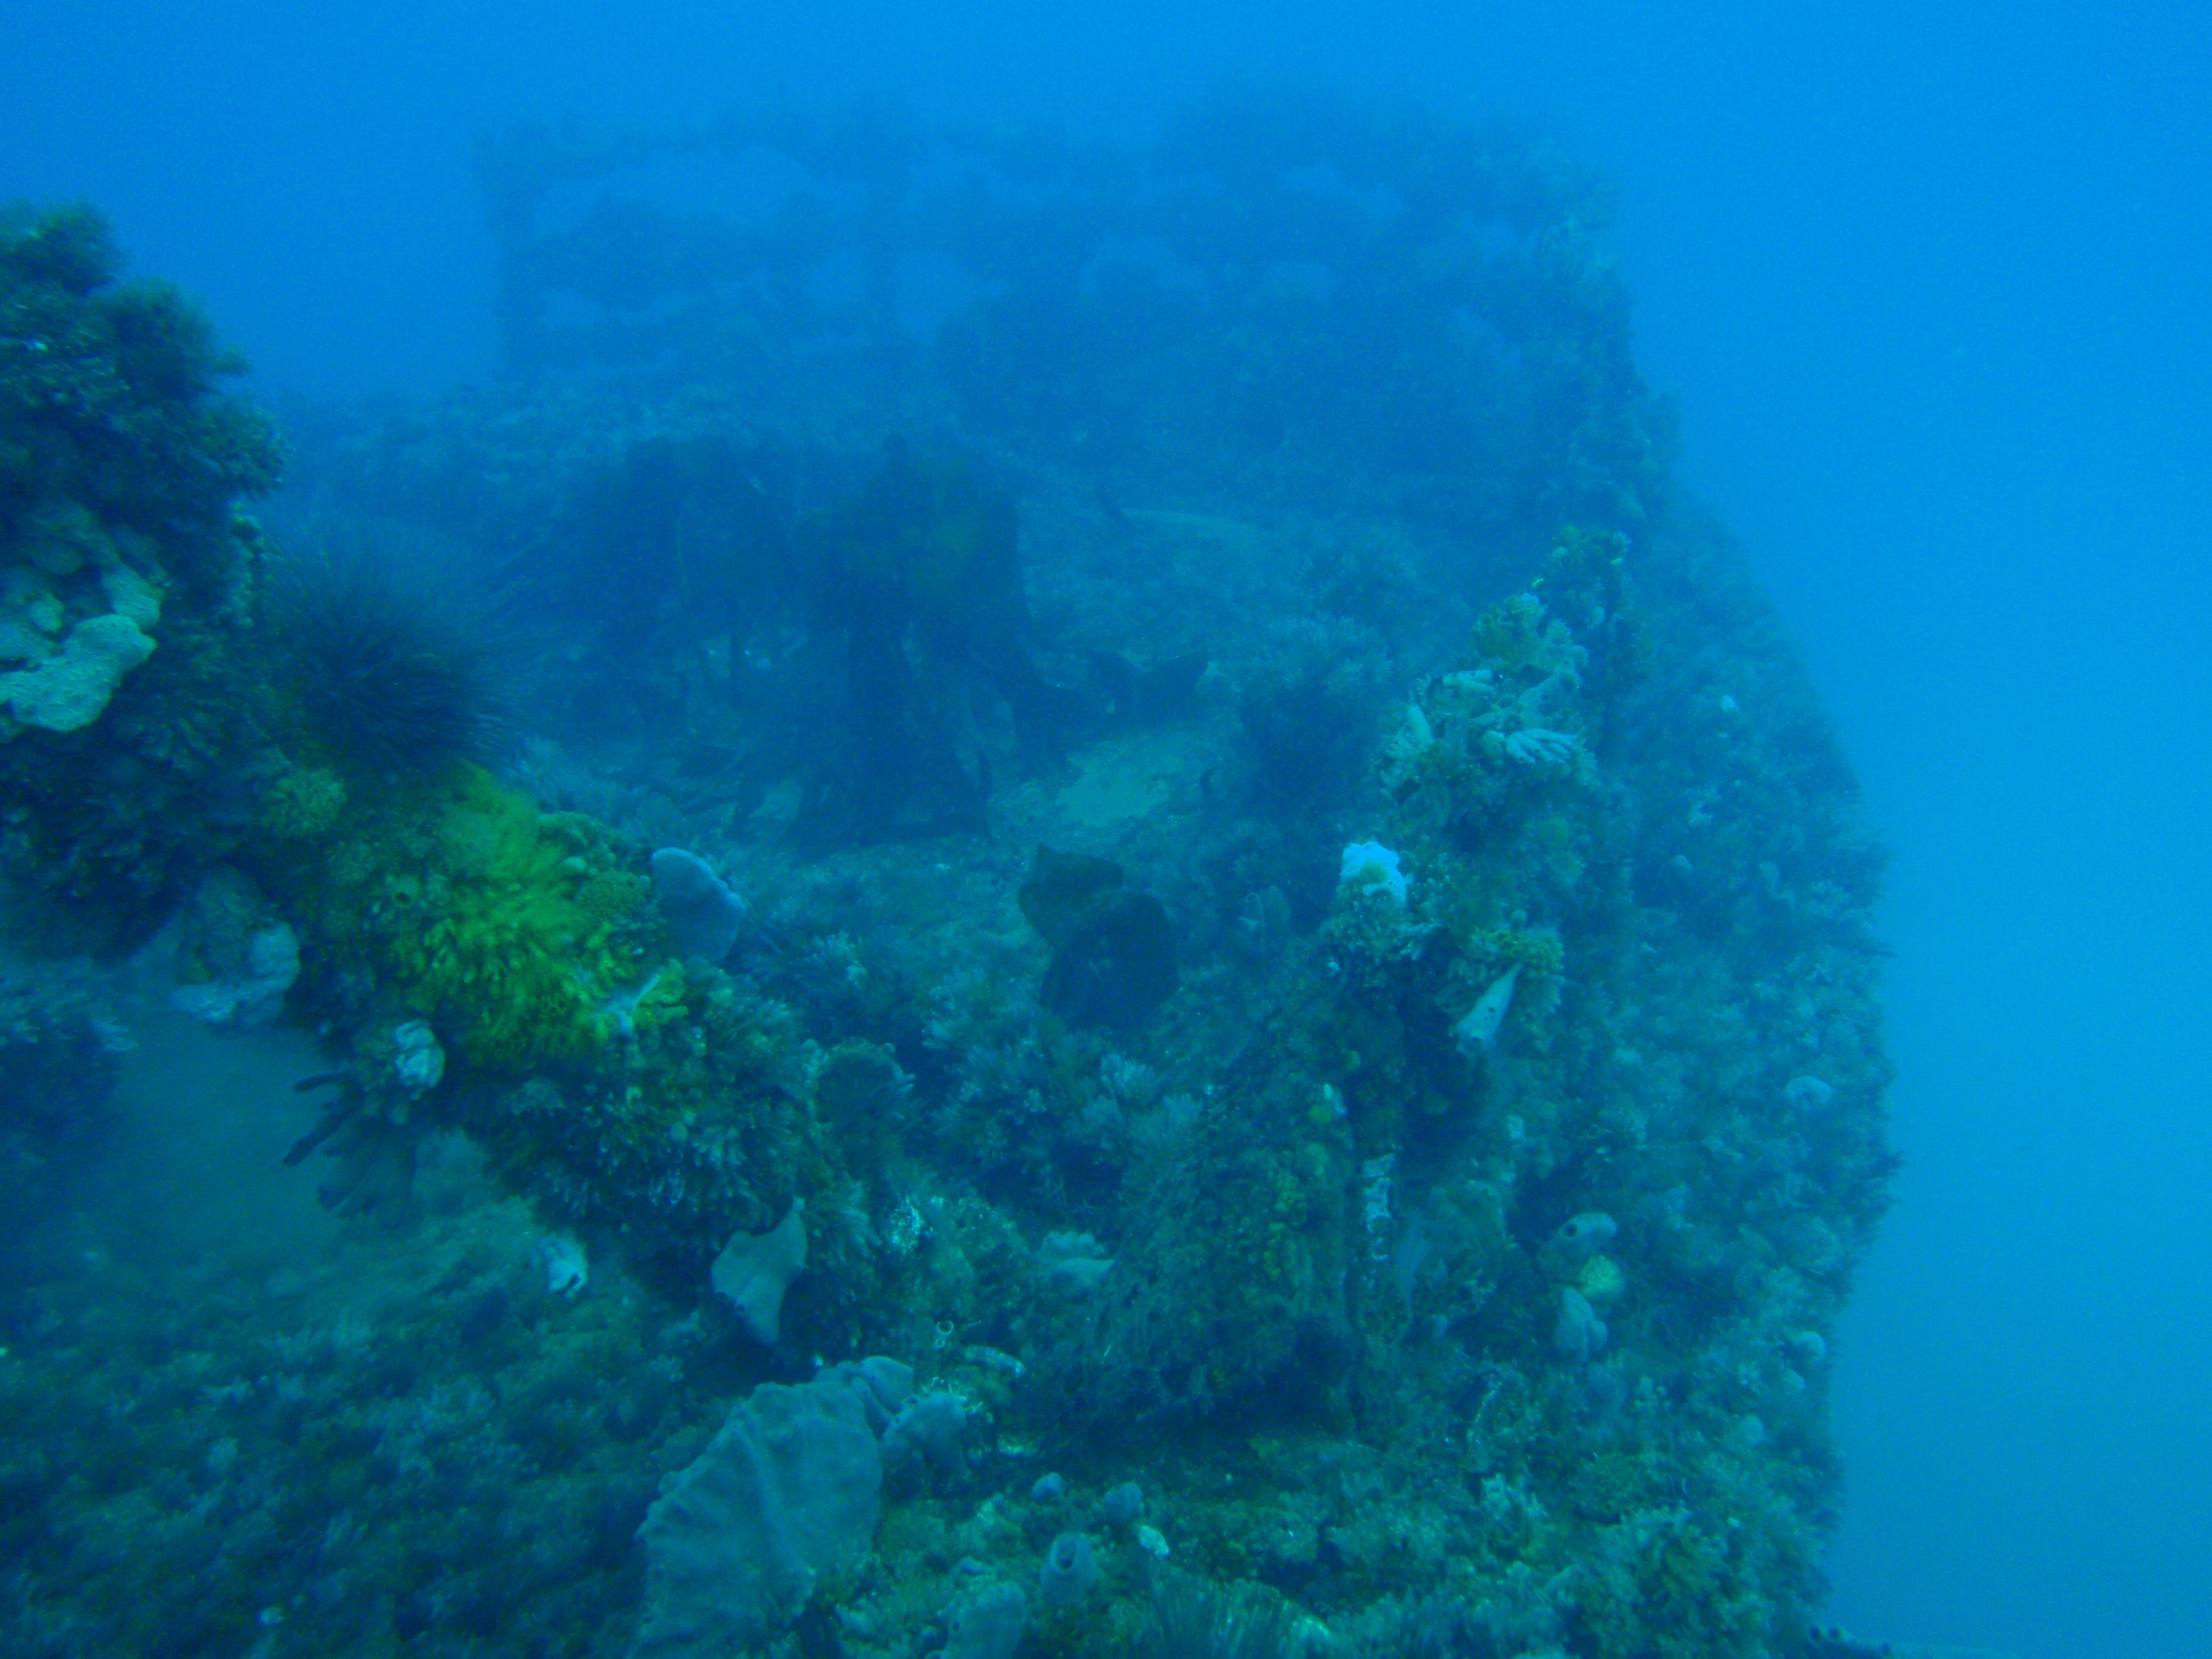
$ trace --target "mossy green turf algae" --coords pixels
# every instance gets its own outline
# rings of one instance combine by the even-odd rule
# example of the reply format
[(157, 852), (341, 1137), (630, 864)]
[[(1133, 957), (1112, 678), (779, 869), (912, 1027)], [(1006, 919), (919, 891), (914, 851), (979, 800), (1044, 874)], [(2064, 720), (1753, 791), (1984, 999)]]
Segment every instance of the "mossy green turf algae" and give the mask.
[(520, 1076), (536, 1061), (580, 1061), (609, 1045), (623, 1022), (649, 1032), (684, 1011), (683, 969), (669, 957), (644, 876), (618, 865), (603, 830), (586, 819), (544, 815), (532, 799), (464, 763), (432, 784), (411, 783), (325, 818), (327, 787), (310, 782), (273, 787), (268, 811), (286, 848), (278, 883), (307, 920), (329, 973), (364, 968), (404, 1007), (451, 1034), (469, 1064), (496, 1075)]

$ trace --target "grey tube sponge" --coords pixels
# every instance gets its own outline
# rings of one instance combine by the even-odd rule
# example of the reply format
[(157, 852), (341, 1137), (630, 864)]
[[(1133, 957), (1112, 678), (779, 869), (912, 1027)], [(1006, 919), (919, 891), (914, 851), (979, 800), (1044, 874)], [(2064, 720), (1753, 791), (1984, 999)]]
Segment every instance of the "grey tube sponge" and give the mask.
[(1055, 1292), (1071, 1301), (1081, 1300), (1094, 1293), (1114, 1263), (1090, 1233), (1060, 1231), (1048, 1233), (1036, 1249), (1038, 1276)]
[(944, 1651), (945, 1659), (1009, 1659), (1019, 1645), (1026, 1621), (1026, 1598), (1018, 1584), (1003, 1581), (960, 1596), (952, 1607), (948, 1621), (948, 1635)]
[(781, 1306), (787, 1287), (807, 1262), (807, 1240), (803, 1218), (803, 1202), (795, 1199), (788, 1213), (776, 1227), (758, 1236), (740, 1231), (732, 1238), (714, 1261), (710, 1275), (714, 1289), (733, 1305), (749, 1334), (763, 1345), (772, 1346), (779, 1336)]
[(1586, 1364), (1603, 1352), (1609, 1332), (1586, 1297), (1577, 1291), (1571, 1288), (1560, 1290), (1559, 1310), (1553, 1331), (1553, 1350), (1562, 1359), (1577, 1366)]
[(959, 1395), (941, 1389), (908, 1399), (884, 1431), (882, 1454), (886, 1468), (896, 1469), (918, 1455), (947, 1474), (959, 1474), (966, 1468), (967, 1407)]
[(855, 1364), (843, 1361), (836, 1369), (842, 1373), (849, 1370), (872, 1429), (881, 1434), (913, 1394), (914, 1374), (911, 1367), (884, 1356), (872, 1356)]
[(716, 964), (728, 953), (736, 940), (745, 911), (744, 902), (701, 858), (682, 848), (663, 848), (651, 856), (651, 872), (657, 900), (670, 935), (680, 951)]
[(1513, 998), (1522, 964), (1516, 961), (1486, 991), (1472, 1009), (1452, 1027), (1453, 1036), (1459, 1048), (1471, 1060), (1480, 1060), (1493, 1045)]
[(1123, 1482), (1104, 1493), (1101, 1507), (1103, 1516), (1110, 1524), (1125, 1529), (1135, 1524), (1142, 1517), (1145, 1499), (1142, 1489), (1136, 1482)]
[(1578, 1213), (1557, 1227), (1539, 1251), (1540, 1262), (1550, 1276), (1561, 1280), (1575, 1279), (1589, 1261), (1607, 1248), (1618, 1235), (1617, 1224), (1607, 1212), (1593, 1211)]
[(1047, 1553), (1040, 1571), (1040, 1593), (1048, 1607), (1063, 1609), (1079, 1604), (1096, 1586), (1100, 1577), (1091, 1539), (1087, 1534), (1072, 1532), (1057, 1534)]

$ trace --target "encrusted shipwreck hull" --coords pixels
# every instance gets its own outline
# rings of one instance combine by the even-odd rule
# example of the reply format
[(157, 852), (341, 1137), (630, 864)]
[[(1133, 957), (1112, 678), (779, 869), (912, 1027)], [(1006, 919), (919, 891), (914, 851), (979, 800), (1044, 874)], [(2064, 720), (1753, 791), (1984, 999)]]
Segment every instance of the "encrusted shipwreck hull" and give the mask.
[[(0, 747), (13, 805), (0, 854), (20, 945), (134, 949), (183, 902), (173, 957), (203, 1008), (281, 931), (283, 969), (251, 986), (328, 1050), (323, 1121), (286, 1121), (269, 1154), (337, 1152), (335, 1241), (295, 1225), (212, 1267), (120, 1249), (8, 1290), (0, 1484), (22, 1565), (0, 1598), (10, 1651), (851, 1656), (1364, 1655), (1794, 1656), (1805, 1651), (1838, 1483), (1828, 1339), (1887, 1198), (1875, 900), (1881, 860), (1801, 667), (1724, 534), (1668, 481), (1665, 415), (1636, 378), (1600, 185), (1542, 143), (1407, 109), (1224, 97), (1135, 155), (883, 119), (766, 118), (665, 141), (692, 160), (771, 151), (872, 204), (684, 236), (698, 259), (652, 269), (593, 217), (540, 234), (538, 198), (641, 164), (645, 140), (520, 135), (483, 155), (513, 383), (360, 427), (309, 470), (314, 512), (387, 514), (530, 572), (531, 627), (565, 645), (538, 742), (404, 775), (351, 751), (278, 664), (306, 653), (252, 598), (273, 550), (228, 514), (274, 462), (262, 428), (196, 387), (255, 464), (197, 509), (218, 583), (176, 580), (109, 707), (65, 729), (27, 690)], [(136, 497), (84, 489), (10, 525), (9, 579), (37, 676), (112, 597), (53, 539), (69, 501), (126, 530)], [(921, 252), (960, 264), (977, 291), (924, 349), (882, 283), (842, 308), (793, 275), (846, 252), (878, 274)], [(86, 302), (16, 227), (10, 278), (57, 313)]]
[[(1425, 1643), (1391, 1621), (1443, 1617), (1470, 1652), (1790, 1652), (1802, 1636), (1838, 1483), (1826, 1415), (1827, 1335), (1887, 1199), (1872, 853), (1844, 775), (1790, 660), (1751, 632), (1760, 614), (1733, 564), (1709, 544), (1667, 536), (1620, 575), (1610, 544), (1571, 540), (1553, 555), (1540, 605), (1527, 592), (1492, 611), (1477, 635), (1495, 648), (1417, 687), (1382, 766), (1388, 805), (1370, 822), (1400, 855), (1407, 894), (1346, 883), (1246, 1048), (1133, 1166), (1109, 1231), (1120, 1248), (1075, 1341), (1039, 1364), (1055, 1420), (1095, 1446), (1126, 1445), (1194, 1498), (1175, 1512), (1178, 1547), (1326, 1607), (1370, 1640)], [(1523, 758), (1511, 738), (1531, 728), (1560, 735), (1547, 754)], [(1510, 999), (1479, 1041), (1467, 1024), (1500, 988)]]
[[(1820, 1545), (1839, 1493), (1827, 1413), (1829, 1332), (1886, 1199), (1872, 880), (1877, 867), (1828, 737), (1734, 562), (1692, 530), (1624, 562), (1616, 538), (1570, 538), (1548, 559), (1544, 581), (1486, 612), (1467, 663), (1414, 686), (1378, 757), (1382, 803), (1366, 822), (1396, 859), (1405, 889), (1347, 878), (1321, 925), (1263, 973), (1270, 993), (1233, 1051), (1186, 1093), (1119, 1048), (1083, 1050), (1096, 1072), (1057, 1109), (1091, 1120), (1090, 1156), (1116, 1166), (1076, 1200), (963, 1199), (909, 1167), (931, 1231), (850, 1315), (869, 1340), (899, 1348), (975, 1410), (973, 1464), (916, 1510), (889, 1498), (881, 1574), (848, 1589), (850, 1651), (913, 1607), (912, 1552), (949, 1535), (995, 1581), (1033, 1586), (1050, 1577), (1048, 1540), (1082, 1533), (1108, 1566), (1079, 1622), (1042, 1603), (1031, 1625), (1063, 1651), (1097, 1651), (1091, 1615), (1133, 1638), (1170, 1570), (1287, 1599), (1281, 1642), (1338, 1641), (1368, 1652), (1796, 1653), (1812, 1625)], [(1027, 1241), (1018, 1217), (1079, 1212), (1088, 1233)], [(1144, 1487), (1146, 1538), (1104, 1497), (1125, 1476)], [(1036, 1158), (1073, 1168), (1066, 1121), (1036, 1127)], [(898, 1306), (945, 1313), (929, 1340)]]

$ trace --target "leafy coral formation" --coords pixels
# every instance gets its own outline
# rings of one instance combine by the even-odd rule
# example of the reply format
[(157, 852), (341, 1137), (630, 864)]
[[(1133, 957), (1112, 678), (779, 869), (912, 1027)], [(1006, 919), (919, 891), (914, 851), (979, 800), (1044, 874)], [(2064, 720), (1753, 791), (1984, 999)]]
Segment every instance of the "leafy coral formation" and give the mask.
[(129, 941), (149, 929), (222, 831), (210, 799), (251, 749), (256, 693), (238, 658), (254, 593), (260, 542), (237, 507), (273, 487), (283, 452), (268, 419), (252, 404), (221, 389), (244, 365), (221, 347), (202, 313), (166, 283), (117, 281), (121, 262), (104, 220), (83, 206), (0, 210), (0, 789), (12, 806), (0, 847), (0, 873), (21, 904), (39, 906), (54, 945)]

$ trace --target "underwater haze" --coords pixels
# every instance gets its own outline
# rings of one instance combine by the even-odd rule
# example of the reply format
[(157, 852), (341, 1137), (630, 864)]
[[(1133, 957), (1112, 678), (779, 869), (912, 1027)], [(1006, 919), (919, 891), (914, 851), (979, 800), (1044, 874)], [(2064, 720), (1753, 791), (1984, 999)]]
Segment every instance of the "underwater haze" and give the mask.
[[(9, 1202), (40, 1201), (3, 1259), (6, 1643), (22, 1653), (904, 1653), (1845, 1654), (2203, 1655), (2212, 1624), (2206, 1030), (2212, 1028), (2212, 14), (2184, 5), (285, 6), (15, 3), (0, 65), (0, 200), (92, 205), (136, 276), (173, 281), (253, 374), (180, 349), (49, 475), (40, 410), (9, 392), (6, 631), (8, 1030), (76, 1033), (77, 1070), (20, 1072), (97, 1125), (88, 1146), (9, 1125)], [(9, 220), (13, 317), (78, 316), (122, 290), (67, 276), (91, 233)], [(696, 1529), (763, 1528), (787, 1504), (814, 1552), (787, 1582), (705, 1590)], [(714, 1461), (797, 1425), (826, 1450), (755, 1488)], [(51, 670), (106, 622), (123, 658), (85, 711)], [(157, 305), (98, 322), (118, 339), (191, 328)]]

